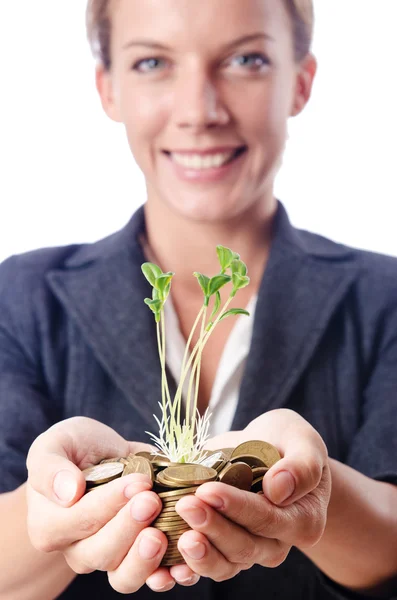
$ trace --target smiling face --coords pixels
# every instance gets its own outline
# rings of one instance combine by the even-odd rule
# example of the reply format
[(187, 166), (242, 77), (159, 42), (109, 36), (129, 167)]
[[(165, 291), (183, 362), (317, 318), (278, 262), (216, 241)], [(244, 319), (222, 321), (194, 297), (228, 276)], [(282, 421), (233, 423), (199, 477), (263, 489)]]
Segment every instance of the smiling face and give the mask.
[(273, 185), (285, 145), (288, 117), (300, 112), (308, 99), (315, 71), (315, 60), (310, 55), (300, 66), (294, 61), (291, 19), (281, 0), (202, 0), (198, 3), (186, 0), (113, 0), (111, 11), (112, 18), (111, 71), (107, 73), (99, 66), (97, 70), (97, 84), (104, 108), (110, 118), (124, 124), (132, 153), (146, 180), (150, 206), (160, 206), (189, 219), (211, 222), (237, 217), (249, 210), (273, 203)]

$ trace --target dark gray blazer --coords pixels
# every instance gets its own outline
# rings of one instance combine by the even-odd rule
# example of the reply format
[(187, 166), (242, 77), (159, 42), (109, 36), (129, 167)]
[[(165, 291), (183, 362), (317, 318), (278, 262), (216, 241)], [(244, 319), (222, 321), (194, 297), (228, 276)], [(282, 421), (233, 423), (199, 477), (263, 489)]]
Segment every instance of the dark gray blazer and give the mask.
[[(10, 258), (0, 265), (0, 491), (12, 490), (26, 479), (25, 457), (32, 441), (55, 421), (82, 414), (108, 424), (129, 440), (149, 441), (145, 430), (152, 430), (160, 391), (159, 365), (153, 316), (142, 300), (151, 293), (139, 267), (145, 259), (137, 238), (144, 229), (144, 211), (141, 207), (124, 229), (94, 244), (43, 249)], [(329, 455), (372, 477), (397, 483), (396, 399), (397, 395), (397, 259), (348, 248), (291, 226), (283, 206), (279, 204), (269, 262), (259, 292), (253, 337), (232, 429), (240, 429), (266, 410), (284, 407), (297, 411), (317, 429), (327, 444)], [(332, 584), (296, 548), (278, 569), (256, 567), (227, 582), (217, 584), (204, 579), (194, 588), (175, 588), (166, 597), (178, 599), (236, 599), (248, 594), (270, 599), (333, 599), (350, 597), (345, 591)], [(61, 597), (104, 599), (120, 597), (108, 584), (104, 572), (78, 577)], [(146, 587), (133, 596), (139, 599), (158, 597)]]

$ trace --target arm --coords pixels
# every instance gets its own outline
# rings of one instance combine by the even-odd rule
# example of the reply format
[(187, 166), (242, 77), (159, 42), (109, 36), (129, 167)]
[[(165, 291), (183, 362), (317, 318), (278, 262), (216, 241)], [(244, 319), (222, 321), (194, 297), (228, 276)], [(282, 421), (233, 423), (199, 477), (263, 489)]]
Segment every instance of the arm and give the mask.
[(328, 512), (327, 525), (322, 539), (314, 548), (302, 550), (326, 575), (338, 583), (355, 590), (377, 594), (397, 593), (397, 564), (397, 486), (387, 482), (397, 483), (397, 445), (396, 422), (397, 372), (397, 299), (394, 299), (396, 287), (393, 283), (393, 297), (384, 310), (378, 312), (375, 340), (371, 346), (372, 367), (367, 374), (367, 380), (363, 393), (361, 427), (352, 441), (346, 465), (331, 459), (332, 491)]
[(0, 597), (5, 600), (52, 600), (60, 595), (67, 587), (76, 575), (67, 564), (61, 553), (44, 554), (33, 547), (28, 536), (26, 522), (27, 513), (26, 496), (26, 483), (14, 491), (6, 493), (0, 495), (0, 558)]
[[(178, 546), (190, 568), (203, 576), (211, 577), (217, 581), (230, 578), (255, 564), (270, 567), (278, 566), (284, 561), (293, 545), (305, 554), (319, 567), (317, 596), (338, 599), (373, 597), (391, 598), (395, 593), (392, 580), (397, 574), (397, 523), (395, 513), (397, 490), (390, 484), (373, 480), (348, 467), (328, 458), (322, 439), (309, 424), (296, 413), (285, 409), (279, 409), (264, 414), (253, 421), (245, 430), (216, 438), (211, 443), (213, 448), (234, 445), (250, 439), (265, 439), (280, 448), (283, 458), (270, 469), (263, 479), (263, 496), (239, 490), (221, 483), (206, 483), (197, 490), (195, 497), (186, 496), (177, 503), (176, 510), (189, 524), (194, 531), (182, 534)], [(195, 547), (195, 556), (189, 555), (188, 546)], [(334, 486), (331, 493), (331, 470), (334, 476)], [(196, 553), (200, 545), (200, 556)]]
[[(129, 443), (107, 426), (89, 419), (76, 418), (61, 422), (63, 413), (62, 393), (52, 393), (45, 375), (41, 333), (53, 329), (61, 336), (59, 319), (49, 320), (41, 316), (47, 301), (45, 294), (36, 292), (42, 285), (42, 273), (36, 273), (34, 261), (30, 259), (22, 268), (18, 261), (10, 259), (0, 266), (0, 599), (5, 600), (43, 600), (56, 598), (79, 573), (90, 573), (95, 570), (107, 571), (110, 584), (124, 593), (136, 591), (146, 582), (154, 590), (173, 587), (176, 580), (183, 585), (193, 584), (197, 579), (187, 567), (173, 567), (173, 576), (168, 569), (157, 569), (168, 543), (163, 533), (155, 529), (145, 531), (161, 508), (160, 499), (150, 490), (151, 483), (137, 473), (110, 482), (94, 493), (85, 495), (85, 481), (80, 469), (97, 462), (105, 456), (126, 456), (131, 452), (149, 449), (144, 445)], [(73, 498), (64, 499), (62, 491), (69, 495), (73, 487)], [(53, 358), (63, 359), (54, 347)]]
[(327, 524), (321, 540), (313, 548), (302, 548), (303, 553), (310, 558), (326, 576), (343, 586), (359, 592), (378, 593), (383, 594), (389, 581), (397, 576), (397, 487), (391, 484), (374, 480), (367, 477), (350, 467), (331, 459), (332, 493), (328, 509)]

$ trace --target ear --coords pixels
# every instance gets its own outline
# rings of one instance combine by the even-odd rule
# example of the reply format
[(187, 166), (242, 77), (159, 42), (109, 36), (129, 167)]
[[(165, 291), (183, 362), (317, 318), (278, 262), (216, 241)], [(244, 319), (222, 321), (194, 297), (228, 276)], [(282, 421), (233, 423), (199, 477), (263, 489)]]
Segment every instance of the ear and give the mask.
[(97, 64), (95, 74), (96, 87), (99, 94), (102, 106), (105, 112), (109, 118), (116, 122), (123, 122), (120, 117), (115, 95), (111, 72), (106, 70), (102, 64)]
[(310, 52), (297, 67), (295, 92), (291, 109), (290, 116), (296, 116), (304, 109), (311, 95), (313, 84), (317, 69), (317, 62), (314, 56)]

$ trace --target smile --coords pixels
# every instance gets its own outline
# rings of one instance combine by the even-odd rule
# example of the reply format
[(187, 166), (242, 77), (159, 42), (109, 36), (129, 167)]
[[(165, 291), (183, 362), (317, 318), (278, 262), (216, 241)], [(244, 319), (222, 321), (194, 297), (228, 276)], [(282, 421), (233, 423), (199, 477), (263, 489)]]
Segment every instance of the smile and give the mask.
[(201, 154), (189, 153), (165, 152), (172, 160), (175, 163), (183, 167), (188, 169), (201, 170), (219, 168), (231, 162), (245, 151), (246, 147), (240, 147), (231, 151)]

